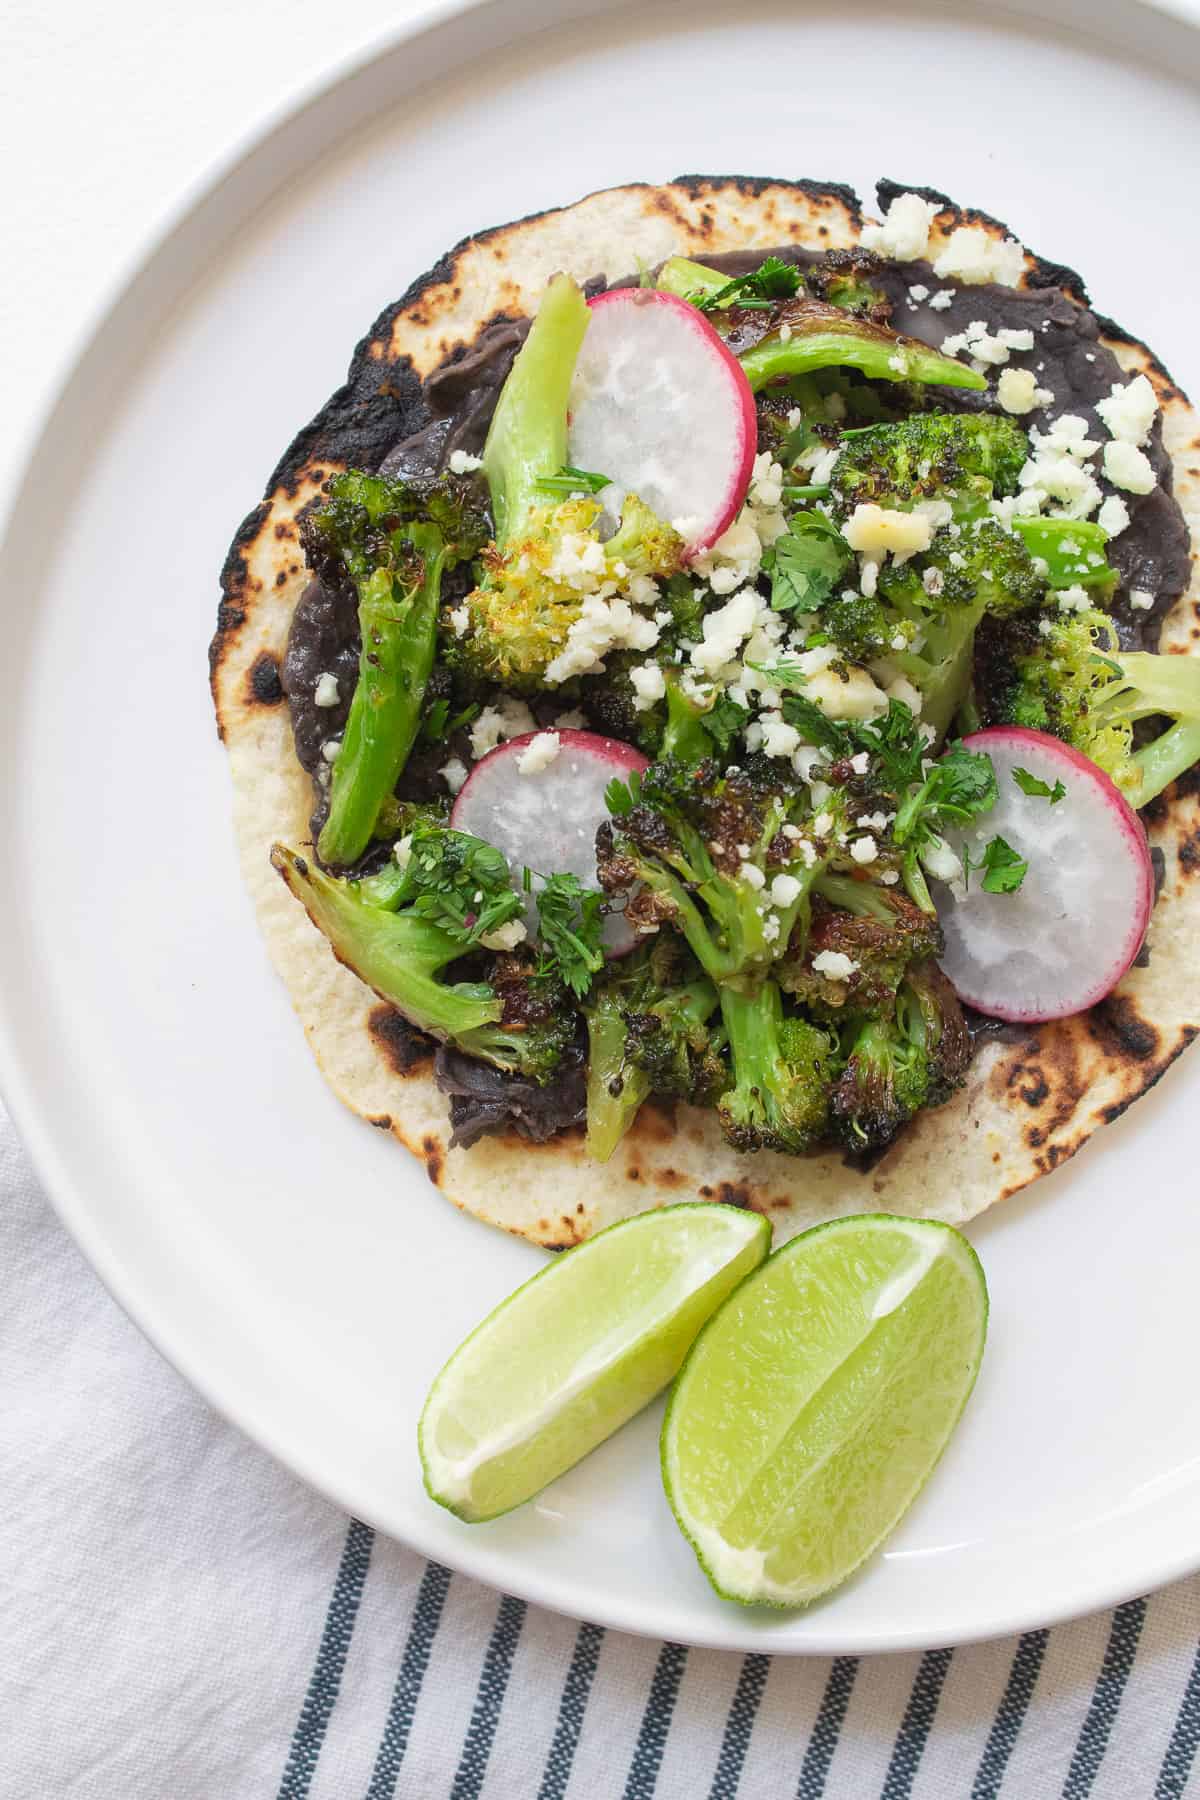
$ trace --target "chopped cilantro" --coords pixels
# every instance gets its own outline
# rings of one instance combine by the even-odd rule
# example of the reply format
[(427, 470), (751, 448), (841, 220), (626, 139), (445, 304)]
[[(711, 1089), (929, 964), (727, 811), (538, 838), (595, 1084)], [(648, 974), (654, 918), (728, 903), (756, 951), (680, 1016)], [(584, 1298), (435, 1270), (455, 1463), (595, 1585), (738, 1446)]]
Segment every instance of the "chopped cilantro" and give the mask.
[(584, 998), (604, 960), (600, 942), (603, 896), (598, 890), (585, 887), (573, 873), (556, 873), (549, 878), (536, 896), (543, 961), (539, 974), (557, 973), (578, 998)]
[(732, 279), (710, 293), (689, 295), (689, 299), (699, 310), (707, 312), (734, 304), (753, 309), (763, 309), (780, 299), (792, 298), (801, 288), (801, 277), (797, 266), (770, 255), (756, 270)]
[(1028, 861), (1020, 856), (1003, 837), (996, 835), (987, 843), (979, 860), (974, 862), (967, 853), (963, 857), (964, 878), (967, 883), (972, 869), (983, 872), (981, 884), (984, 891), (995, 894), (1006, 894), (1018, 891), (1028, 871)]
[(794, 514), (785, 534), (776, 541), (763, 560), (771, 575), (771, 606), (778, 612), (816, 612), (843, 577), (852, 559), (852, 553), (838, 529), (823, 512), (813, 511)]
[(611, 484), (611, 478), (605, 474), (581, 469), (565, 464), (557, 474), (540, 477), (536, 484), (539, 489), (549, 492), (568, 496), (581, 492), (596, 494)]
[(1015, 767), (1012, 772), (1014, 781), (1021, 791), (1031, 797), (1042, 797), (1048, 799), (1051, 805), (1058, 804), (1066, 795), (1066, 788), (1060, 778), (1052, 787), (1023, 768)]

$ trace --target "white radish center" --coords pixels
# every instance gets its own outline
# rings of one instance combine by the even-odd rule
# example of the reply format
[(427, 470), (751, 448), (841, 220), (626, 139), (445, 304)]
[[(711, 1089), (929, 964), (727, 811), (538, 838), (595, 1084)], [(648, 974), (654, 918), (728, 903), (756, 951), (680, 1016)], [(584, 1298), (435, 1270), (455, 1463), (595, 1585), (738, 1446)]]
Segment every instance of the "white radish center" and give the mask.
[(569, 456), (573, 466), (608, 474), (612, 483), (599, 497), (614, 520), (626, 492), (635, 492), (658, 516), (677, 527), (690, 544), (708, 544), (724, 527), (740, 499), (746, 472), (747, 435), (736, 371), (702, 320), (691, 321), (682, 306), (615, 299), (595, 306), (577, 363), (570, 399)]
[[(961, 997), (984, 1011), (1006, 1018), (1034, 1020), (1067, 1016), (1095, 1003), (1114, 986), (1140, 948), (1152, 899), (1152, 878), (1141, 830), (1104, 777), (1080, 769), (1078, 760), (1026, 733), (985, 734), (970, 744), (991, 754), (1000, 792), (995, 808), (961, 832), (947, 834), (955, 850), (978, 861), (991, 837), (999, 835), (1030, 865), (1018, 892), (992, 895), (982, 888), (982, 871), (972, 870), (965, 897), (938, 885), (937, 904), (946, 942), (942, 964)], [(1068, 792), (1060, 802), (1024, 793), (1012, 777), (1019, 766), (1051, 787), (1061, 778)]]

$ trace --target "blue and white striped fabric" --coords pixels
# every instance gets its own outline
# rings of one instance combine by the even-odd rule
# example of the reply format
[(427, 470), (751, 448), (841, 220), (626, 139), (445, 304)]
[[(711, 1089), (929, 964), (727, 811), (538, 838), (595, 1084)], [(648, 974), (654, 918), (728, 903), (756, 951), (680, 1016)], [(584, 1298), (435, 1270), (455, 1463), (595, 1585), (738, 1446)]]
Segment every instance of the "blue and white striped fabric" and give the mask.
[(56, 1225), (0, 1113), (0, 1457), (5, 1496), (0, 1512), (0, 1794), (24, 1800), (903, 1800), (1175, 1800), (1200, 1793), (1200, 1577), (1077, 1623), (979, 1647), (873, 1659), (768, 1659), (650, 1643), (559, 1618), (484, 1589), (343, 1518), (209, 1412), (119, 1313)]

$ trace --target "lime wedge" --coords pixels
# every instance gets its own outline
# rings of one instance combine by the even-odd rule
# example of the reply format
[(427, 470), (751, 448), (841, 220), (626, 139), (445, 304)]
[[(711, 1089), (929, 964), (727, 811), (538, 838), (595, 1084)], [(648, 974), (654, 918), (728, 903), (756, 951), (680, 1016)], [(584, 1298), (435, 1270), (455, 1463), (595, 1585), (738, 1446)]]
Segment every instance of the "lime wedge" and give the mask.
[(808, 1602), (843, 1581), (887, 1536), (913, 1501), (936, 1464), (971, 1392), (985, 1344), (988, 1301), (983, 1271), (968, 1241), (947, 1225), (882, 1215), (839, 1218), (793, 1239), (738, 1288), (697, 1338), (673, 1390), (662, 1432), (662, 1473), (671, 1508), (715, 1589), (728, 1599), (791, 1606)]
[(454, 1353), (433, 1384), (417, 1431), (426, 1487), (433, 1499), (470, 1523), (494, 1518), (530, 1498), (625, 1423), (672, 1380), (696, 1334), (739, 1282), (764, 1261), (770, 1246), (770, 1225), (758, 1215), (715, 1203), (672, 1206), (619, 1223), (556, 1259), (501, 1304)]

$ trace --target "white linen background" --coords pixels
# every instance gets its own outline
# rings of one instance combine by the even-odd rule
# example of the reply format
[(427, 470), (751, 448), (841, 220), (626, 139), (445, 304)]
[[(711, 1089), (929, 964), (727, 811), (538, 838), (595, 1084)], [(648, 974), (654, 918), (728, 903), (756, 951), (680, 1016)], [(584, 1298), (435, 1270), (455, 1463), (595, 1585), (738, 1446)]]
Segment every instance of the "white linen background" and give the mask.
[[(258, 1800), (278, 1788), (345, 1536), (346, 1520), (210, 1412), (125, 1320), (53, 1219), (0, 1113), (0, 1626), (0, 1795), (30, 1800)], [(202, 8), (163, 6), (159, 0), (6, 1), (0, 11), (0, 156), (5, 277), (0, 283), (0, 495), (14, 474), (20, 446), (79, 327), (179, 194), (224, 146), (328, 64), (425, 9), (406, 0), (363, 0), (339, 11), (320, 0), (212, 0)], [(364, 1792), (424, 1564), (380, 1539), (312, 1795), (321, 1800)], [(1132, 1680), (1090, 1794), (1148, 1796), (1178, 1717), (1200, 1627), (1200, 1581), (1157, 1596), (1147, 1612)], [(434, 1800), (449, 1793), (497, 1597), (455, 1578), (398, 1793)], [(1034, 1703), (1008, 1769), (1004, 1792), (1025, 1797), (1060, 1791), (1109, 1640), (1108, 1614), (1053, 1633)], [(523, 1800), (545, 1755), (576, 1629), (569, 1622), (530, 1613), (486, 1775), (486, 1795)], [(1012, 1643), (957, 1653), (913, 1793), (962, 1800), (1009, 1670)], [(608, 1637), (570, 1784), (572, 1794), (619, 1792), (655, 1664), (657, 1646)], [(857, 1800), (883, 1784), (917, 1659), (876, 1659), (860, 1671), (827, 1792)], [(656, 1791), (666, 1800), (706, 1791), (741, 1658), (692, 1653)], [(785, 1766), (772, 1761), (814, 1714), (829, 1664), (776, 1662), (768, 1680), (739, 1792), (774, 1800)]]

